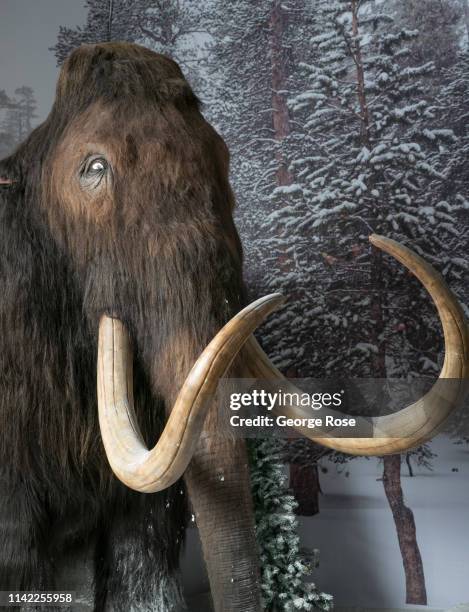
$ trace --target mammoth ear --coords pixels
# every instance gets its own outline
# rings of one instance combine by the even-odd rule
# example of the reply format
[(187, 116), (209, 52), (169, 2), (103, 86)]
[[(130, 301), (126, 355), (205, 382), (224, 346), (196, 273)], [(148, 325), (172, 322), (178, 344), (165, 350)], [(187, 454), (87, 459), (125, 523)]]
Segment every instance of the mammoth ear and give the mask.
[(18, 153), (16, 153), (0, 161), (0, 189), (9, 188), (7, 187), (12, 186), (20, 182), (21, 172), (21, 165), (18, 158)]

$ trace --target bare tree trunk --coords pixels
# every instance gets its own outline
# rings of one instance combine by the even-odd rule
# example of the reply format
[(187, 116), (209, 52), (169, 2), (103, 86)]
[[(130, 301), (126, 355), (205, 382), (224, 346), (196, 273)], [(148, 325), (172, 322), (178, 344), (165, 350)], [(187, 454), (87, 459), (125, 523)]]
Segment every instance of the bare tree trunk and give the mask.
[(290, 488), (293, 490), (298, 506), (295, 513), (302, 516), (313, 516), (319, 513), (319, 495), (321, 491), (319, 477), (319, 473), (317, 465), (303, 465), (292, 463), (290, 465)]
[(290, 185), (292, 182), (292, 176), (288, 169), (288, 164), (282, 151), (283, 142), (290, 132), (289, 117), (288, 109), (283, 92), (286, 86), (286, 76), (285, 59), (283, 47), (283, 33), (285, 22), (285, 15), (280, 1), (276, 0), (273, 5), (270, 16), (270, 36), (272, 96), (272, 116), (274, 137), (277, 142), (276, 156), (277, 162), (277, 169), (276, 173), (277, 185), (281, 186)]
[(391, 509), (397, 532), (400, 550), (402, 556), (406, 582), (406, 604), (427, 605), (427, 599), (423, 566), (419, 549), (416, 538), (416, 528), (412, 511), (405, 505), (401, 483), (401, 455), (391, 455), (384, 458), (383, 482), (386, 495)]

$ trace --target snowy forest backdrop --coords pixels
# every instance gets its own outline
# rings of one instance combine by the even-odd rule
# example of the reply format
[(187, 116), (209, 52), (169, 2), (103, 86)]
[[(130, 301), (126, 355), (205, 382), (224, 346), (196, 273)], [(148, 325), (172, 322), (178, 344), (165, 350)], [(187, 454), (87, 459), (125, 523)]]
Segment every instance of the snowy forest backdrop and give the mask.
[[(245, 274), (251, 298), (277, 290), (291, 296), (286, 308), (263, 328), (260, 338), (277, 365), (288, 375), (317, 378), (334, 376), (411, 378), (438, 375), (442, 353), (441, 331), (435, 312), (424, 291), (410, 275), (369, 246), (367, 236), (374, 231), (409, 245), (440, 270), (463, 304), (469, 305), (469, 95), (469, 0), (203, 0), (87, 0), (87, 23), (76, 27), (62, 27), (51, 47), (59, 65), (78, 44), (111, 40), (134, 41), (176, 58), (203, 104), (203, 112), (225, 138), (232, 154), (231, 179), (238, 202), (236, 218), (245, 249)], [(439, 457), (429, 444), (405, 456), (386, 457), (380, 464), (382, 493), (394, 520), (404, 573), (406, 603), (428, 604), (425, 563), (418, 541), (419, 526), (403, 496), (400, 471), (408, 475), (406, 488), (426, 470), (438, 470)], [(327, 474), (338, 469), (344, 478), (353, 471), (345, 457), (321, 451), (312, 444), (295, 442), (286, 448), (292, 486), (303, 517), (321, 514), (321, 479), (325, 498)], [(10, 93), (8, 83), (0, 83), (0, 156), (8, 154), (37, 124), (34, 91), (26, 85)], [(468, 441), (460, 435), (450, 442), (463, 445)]]

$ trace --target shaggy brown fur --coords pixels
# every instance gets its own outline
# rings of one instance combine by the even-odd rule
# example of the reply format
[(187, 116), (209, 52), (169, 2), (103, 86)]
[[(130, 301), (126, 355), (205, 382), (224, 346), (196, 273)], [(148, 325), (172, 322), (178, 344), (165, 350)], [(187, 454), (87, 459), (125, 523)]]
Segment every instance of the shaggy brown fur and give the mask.
[[(11, 157), (0, 162), (0, 175), (16, 182), (0, 186), (0, 329), (2, 341), (0, 356), (0, 460), (2, 495), (0, 505), (0, 589), (53, 589), (56, 560), (72, 544), (97, 534), (96, 565), (96, 609), (130, 610), (131, 603), (147, 611), (151, 598), (160, 597), (158, 610), (172, 609), (179, 589), (174, 580), (185, 512), (180, 483), (163, 493), (147, 496), (129, 492), (111, 475), (100, 440), (95, 393), (95, 353), (99, 315), (112, 312), (125, 321), (135, 344), (136, 411), (149, 444), (154, 445), (166, 410), (170, 407), (192, 363), (214, 334), (243, 303), (240, 244), (232, 219), (233, 199), (228, 182), (228, 153), (222, 140), (201, 116), (196, 98), (175, 62), (136, 45), (110, 44), (81, 47), (70, 56), (60, 74), (55, 103), (48, 118)], [(86, 166), (92, 155), (108, 161), (107, 171), (89, 179)]]

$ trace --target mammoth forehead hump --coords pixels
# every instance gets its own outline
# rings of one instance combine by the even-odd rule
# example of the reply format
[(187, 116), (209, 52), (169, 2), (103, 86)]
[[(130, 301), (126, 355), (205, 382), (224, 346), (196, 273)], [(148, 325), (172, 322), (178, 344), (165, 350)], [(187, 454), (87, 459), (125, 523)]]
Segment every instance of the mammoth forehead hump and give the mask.
[(66, 61), (60, 73), (56, 95), (56, 107), (66, 113), (81, 111), (94, 102), (102, 100), (108, 103), (125, 99), (128, 105), (134, 105), (143, 100), (159, 104), (171, 103), (197, 106), (198, 101), (177, 64), (169, 58), (151, 51), (138, 45), (122, 43), (102, 43), (93, 45), (83, 45), (73, 52)]
[(168, 120), (168, 114), (150, 106), (142, 106), (135, 110), (124, 104), (114, 105), (108, 105), (101, 102), (92, 105), (83, 113), (76, 117), (67, 128), (57, 150), (58, 155), (70, 155), (74, 157), (84, 155), (88, 153), (99, 153), (107, 155), (111, 163), (118, 165), (122, 162), (133, 166), (140, 160), (157, 155), (160, 151), (167, 149), (168, 143), (177, 142), (186, 131), (181, 117), (172, 118), (171, 124)]

